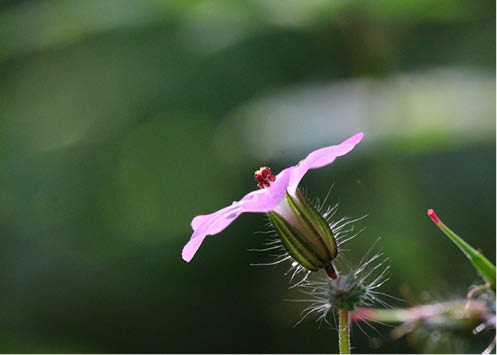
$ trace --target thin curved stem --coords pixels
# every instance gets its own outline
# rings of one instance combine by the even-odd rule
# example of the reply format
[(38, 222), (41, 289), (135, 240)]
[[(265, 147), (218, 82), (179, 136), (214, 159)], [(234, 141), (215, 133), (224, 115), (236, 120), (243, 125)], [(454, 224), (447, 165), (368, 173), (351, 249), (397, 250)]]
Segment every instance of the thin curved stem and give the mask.
[(350, 354), (350, 327), (351, 321), (349, 311), (346, 309), (340, 309), (339, 312), (339, 354)]

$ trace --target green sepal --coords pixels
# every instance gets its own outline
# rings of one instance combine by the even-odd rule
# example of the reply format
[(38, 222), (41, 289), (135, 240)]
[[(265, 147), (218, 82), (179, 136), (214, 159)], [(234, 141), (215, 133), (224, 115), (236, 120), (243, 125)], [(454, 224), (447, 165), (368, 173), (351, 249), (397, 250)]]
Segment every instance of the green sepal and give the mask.
[(293, 198), (290, 194), (287, 193), (286, 198), (294, 216), (298, 220), (298, 225), (306, 231), (301, 231), (310, 237), (317, 249), (330, 261), (337, 257), (337, 251), (336, 242), (328, 224), (324, 218), (318, 213), (301, 192), (297, 188), (297, 199)]
[(281, 240), (283, 245), (288, 252), (297, 262), (310, 271), (317, 271), (322, 268), (323, 268), (326, 262), (320, 256), (315, 253), (315, 249), (305, 236), (303, 235), (294, 227), (280, 215), (273, 211), (267, 213)]
[(322, 216), (319, 212), (317, 212), (307, 199), (301, 192), (297, 187), (296, 194), (297, 192), (297, 197), (302, 204), (306, 207), (307, 211), (312, 214), (312, 220), (316, 225), (316, 226), (320, 231), (322, 236), (326, 238), (328, 248), (333, 259), (336, 258), (338, 252), (335, 238), (332, 232), (328, 223)]

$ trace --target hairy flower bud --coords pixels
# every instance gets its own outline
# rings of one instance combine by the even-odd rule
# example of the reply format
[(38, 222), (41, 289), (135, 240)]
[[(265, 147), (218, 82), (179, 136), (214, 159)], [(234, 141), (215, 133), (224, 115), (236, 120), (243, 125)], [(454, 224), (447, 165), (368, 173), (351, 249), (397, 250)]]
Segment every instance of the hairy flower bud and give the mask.
[(273, 211), (267, 213), (276, 230), (281, 240), (283, 245), (290, 255), (301, 265), (309, 271), (317, 271), (324, 268), (332, 279), (336, 278), (336, 273), (331, 262), (337, 257), (337, 245), (333, 234), (327, 222), (300, 191), (298, 188), (294, 197), (287, 192), (286, 197), (278, 207)]
[(327, 278), (314, 278), (310, 280), (306, 279), (298, 284), (302, 293), (306, 295), (305, 299), (295, 301), (310, 302), (310, 305), (303, 310), (302, 316), (298, 323), (302, 322), (305, 318), (314, 313), (318, 314), (317, 321), (328, 323), (327, 316), (330, 312), (333, 313), (345, 311), (352, 312), (352, 320), (367, 320), (367, 315), (364, 314), (365, 307), (369, 308), (377, 304), (386, 307), (390, 307), (381, 297), (396, 298), (378, 290), (389, 278), (389, 272), (388, 257), (381, 260), (383, 253), (381, 252), (369, 257), (372, 247), (362, 259), (359, 266), (341, 273), (335, 279)]
[(353, 273), (343, 276), (337, 280), (329, 280), (329, 288), (328, 295), (330, 302), (335, 309), (345, 309), (350, 311), (354, 311), (357, 305), (361, 304), (367, 293), (367, 285), (364, 284), (358, 276)]

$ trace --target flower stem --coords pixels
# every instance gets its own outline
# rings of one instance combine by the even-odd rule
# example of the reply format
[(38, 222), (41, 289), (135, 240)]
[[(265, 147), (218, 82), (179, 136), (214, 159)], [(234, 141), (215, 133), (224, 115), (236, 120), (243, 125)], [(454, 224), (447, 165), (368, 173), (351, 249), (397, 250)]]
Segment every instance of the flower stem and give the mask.
[(351, 323), (349, 311), (346, 309), (340, 309), (339, 312), (339, 354), (350, 354), (350, 325)]

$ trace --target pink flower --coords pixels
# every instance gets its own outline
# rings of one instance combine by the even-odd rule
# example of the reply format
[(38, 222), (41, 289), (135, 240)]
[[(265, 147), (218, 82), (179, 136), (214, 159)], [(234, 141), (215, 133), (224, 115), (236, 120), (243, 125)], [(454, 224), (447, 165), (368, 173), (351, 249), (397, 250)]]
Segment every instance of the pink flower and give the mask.
[(262, 213), (275, 212), (297, 230), (302, 232), (298, 219), (288, 201), (287, 194), (298, 201), (301, 197), (297, 189), (299, 183), (308, 170), (322, 167), (333, 162), (336, 157), (344, 155), (351, 151), (361, 140), (363, 136), (362, 131), (339, 144), (319, 149), (311, 153), (297, 165), (284, 169), (277, 176), (272, 176), (269, 168), (264, 167), (256, 172), (255, 177), (260, 189), (249, 193), (241, 199), (222, 209), (207, 215), (196, 216), (191, 223), (194, 232), (182, 252), (182, 258), (188, 262), (192, 259), (207, 235), (214, 235), (222, 231), (240, 215), (245, 212), (258, 212)]

